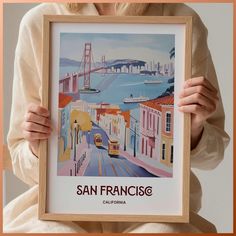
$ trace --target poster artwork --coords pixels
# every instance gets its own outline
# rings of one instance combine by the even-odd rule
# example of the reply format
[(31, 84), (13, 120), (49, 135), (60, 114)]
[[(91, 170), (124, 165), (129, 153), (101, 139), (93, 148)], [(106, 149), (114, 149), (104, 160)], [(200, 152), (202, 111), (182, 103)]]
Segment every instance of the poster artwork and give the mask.
[(59, 123), (57, 176), (95, 176), (134, 177), (155, 177), (166, 178), (172, 177), (174, 160), (173, 155), (174, 88), (175, 42), (175, 36), (171, 34), (120, 34), (98, 33), (60, 33), (60, 65), (59, 92), (58, 97), (59, 101), (58, 118)]

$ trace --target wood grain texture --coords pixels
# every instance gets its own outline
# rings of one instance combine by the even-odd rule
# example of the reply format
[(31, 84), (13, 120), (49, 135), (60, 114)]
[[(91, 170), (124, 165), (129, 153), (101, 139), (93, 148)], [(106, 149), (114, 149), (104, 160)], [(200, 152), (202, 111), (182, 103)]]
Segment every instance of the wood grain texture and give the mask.
[(107, 23), (118, 24), (122, 23), (143, 24), (185, 24), (189, 21), (190, 16), (177, 16), (173, 17), (171, 16), (91, 16), (69, 15), (45, 15), (45, 17), (49, 22), (60, 23)]
[[(42, 72), (42, 100), (41, 105), (44, 107), (48, 108), (49, 96), (49, 88), (50, 66), (50, 52), (49, 54), (50, 46), (50, 21), (46, 18), (44, 18), (43, 25), (43, 60), (42, 67), (43, 65)], [(39, 219), (46, 211), (46, 197), (47, 191), (46, 193), (47, 185), (47, 142), (46, 140), (42, 140), (41, 142), (40, 140), (39, 153), (39, 202), (38, 213)]]
[[(190, 152), (191, 148), (190, 144), (191, 130), (191, 115), (189, 114), (184, 114), (184, 129), (183, 156), (184, 154), (183, 159), (184, 160), (183, 165), (183, 199), (182, 204), (183, 208), (183, 216), (184, 216), (189, 219), (189, 207), (190, 201), (189, 203), (190, 187)], [(186, 39), (185, 42), (185, 80), (188, 80), (192, 75), (191, 67), (192, 67), (191, 59), (192, 55), (192, 17), (188, 17), (187, 21), (186, 22), (185, 35)]]
[(120, 215), (106, 214), (108, 215), (102, 214), (61, 214), (45, 213), (43, 216), (42, 214), (40, 220), (47, 220), (68, 221), (96, 221), (117, 222), (170, 222), (175, 223), (173, 222), (180, 223), (187, 223), (189, 222), (188, 218), (182, 216), (178, 216), (172, 215), (174, 216), (153, 215)]

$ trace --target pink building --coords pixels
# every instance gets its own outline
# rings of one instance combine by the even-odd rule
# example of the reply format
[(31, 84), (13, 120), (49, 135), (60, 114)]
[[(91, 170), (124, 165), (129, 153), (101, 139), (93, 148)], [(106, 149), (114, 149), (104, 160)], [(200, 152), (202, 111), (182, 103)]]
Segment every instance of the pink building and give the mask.
[(140, 154), (147, 157), (155, 159), (171, 167), (173, 160), (173, 135), (174, 101), (174, 95), (173, 95), (163, 97), (147, 101), (140, 104), (140, 142), (139, 146)]

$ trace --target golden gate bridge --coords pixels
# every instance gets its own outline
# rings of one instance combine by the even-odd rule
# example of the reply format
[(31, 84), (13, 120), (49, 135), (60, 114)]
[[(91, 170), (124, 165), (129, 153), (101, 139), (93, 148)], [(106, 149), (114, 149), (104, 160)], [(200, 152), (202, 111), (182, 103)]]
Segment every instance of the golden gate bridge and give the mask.
[[(102, 66), (91, 68), (91, 64), (95, 65), (93, 58), (92, 49), (92, 44), (90, 43), (85, 43), (84, 50), (82, 58), (80, 65), (79, 72), (75, 72), (70, 74), (68, 73), (63, 77), (65, 78), (60, 79), (59, 84), (60, 92), (65, 93), (67, 93), (73, 96), (79, 98), (79, 93), (98, 93), (101, 91), (100, 90), (93, 88), (91, 88), (91, 73), (96, 72), (101, 70), (105, 70), (102, 72), (105, 73), (106, 69), (106, 67), (105, 56), (102, 56)], [(79, 79), (83, 79), (83, 88), (79, 88)]]

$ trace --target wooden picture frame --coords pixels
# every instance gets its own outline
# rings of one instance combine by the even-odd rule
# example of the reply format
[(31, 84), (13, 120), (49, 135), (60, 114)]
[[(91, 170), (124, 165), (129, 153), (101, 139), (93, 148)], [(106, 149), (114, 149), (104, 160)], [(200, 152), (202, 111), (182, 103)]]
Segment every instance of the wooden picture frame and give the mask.
[[(44, 16), (43, 49), (42, 96), (42, 106), (47, 107), (51, 112), (52, 121), (56, 124), (53, 128), (53, 134), (49, 141), (43, 141), (40, 143), (39, 200), (39, 219), (46, 220), (81, 221), (118, 221), (151, 222), (189, 222), (189, 200), (190, 156), (190, 115), (183, 114), (177, 111), (176, 102), (178, 98), (177, 94), (183, 84), (184, 81), (191, 77), (191, 55), (192, 33), (192, 18), (187, 16), (167, 17), (146, 16), (142, 17), (82, 16), (52, 16)], [(86, 78), (86, 73), (92, 73), (91, 64), (91, 56), (86, 55), (86, 48), (83, 49), (83, 56), (90, 60), (90, 67), (85, 67), (89, 64), (83, 59), (80, 63), (83, 67), (83, 89), (79, 90), (76, 86), (80, 85), (66, 85), (65, 76), (63, 82), (59, 78), (59, 67), (68, 61), (59, 60), (62, 56), (62, 49), (68, 49), (72, 54), (74, 50), (71, 50), (70, 46), (76, 34), (85, 37), (96, 37), (94, 42), (98, 42), (97, 35), (102, 36), (98, 39), (103, 43), (104, 49), (112, 37), (113, 42), (117, 36), (117, 46), (118, 40), (131, 40), (133, 44), (139, 50), (143, 45), (144, 51), (149, 49), (143, 40), (147, 39), (148, 45), (152, 43), (151, 39), (155, 37), (167, 37), (162, 40), (164, 46), (172, 35), (174, 39), (175, 67), (174, 72), (159, 63), (159, 67), (153, 62), (154, 69), (147, 68), (147, 62), (141, 66), (133, 59), (122, 63), (126, 63), (124, 67), (118, 67), (113, 60), (100, 65), (97, 60), (94, 69), (99, 68), (105, 71), (99, 73), (106, 77), (108, 73), (113, 74), (119, 73), (128, 74), (134, 74), (134, 69), (137, 76), (152, 76), (152, 70), (156, 77), (163, 78), (163, 85), (166, 76), (174, 75), (174, 91), (167, 91), (174, 98), (174, 103), (160, 103), (159, 98), (165, 98), (167, 90), (163, 90), (165, 94), (155, 99), (151, 97), (142, 102), (138, 101), (139, 117), (142, 117), (141, 107), (146, 105), (150, 107), (150, 101), (154, 101), (156, 107), (173, 107), (174, 115), (165, 115), (162, 109), (166, 127), (169, 119), (169, 125), (165, 132), (173, 126), (179, 132), (174, 131), (172, 135), (172, 139), (179, 148), (175, 148), (171, 147), (172, 166), (165, 169), (172, 170), (170, 177), (163, 175), (158, 176), (167, 178), (157, 178), (153, 177), (147, 178), (137, 177), (118, 177), (78, 176), (70, 176), (78, 173), (78, 165), (84, 165), (76, 159), (77, 152), (76, 148), (78, 144), (79, 130), (82, 134), (82, 140), (91, 140), (91, 137), (87, 138), (96, 125), (100, 131), (103, 129), (101, 123), (97, 124), (91, 117), (91, 122), (92, 128), (88, 131), (83, 130), (80, 121), (75, 120), (74, 126), (70, 123), (71, 150), (69, 156), (71, 158), (71, 152), (74, 152), (75, 169), (71, 168), (70, 173), (67, 177), (60, 173), (59, 165), (65, 166), (64, 160), (69, 161), (65, 155), (66, 141), (60, 139), (61, 128), (64, 124), (58, 128), (58, 123), (67, 119), (64, 113), (59, 113), (59, 109), (58, 94), (61, 88), (63, 94), (69, 93), (69, 87), (75, 90), (82, 95), (90, 79)], [(137, 142), (137, 136), (134, 142), (134, 148), (136, 152), (136, 143), (140, 141), (140, 145), (143, 149), (139, 150), (140, 156), (136, 160), (146, 164), (138, 164), (144, 169), (153, 174), (147, 166), (145, 156), (148, 160), (153, 159), (153, 163), (157, 162), (153, 157), (156, 149), (151, 142), (157, 140), (156, 136), (148, 129), (144, 131), (146, 113), (143, 109), (143, 129), (139, 119), (139, 126), (146, 135), (143, 140), (150, 135), (149, 140), (142, 146), (142, 135), (141, 131)], [(113, 141), (119, 143), (119, 150), (118, 158), (126, 150), (127, 137), (131, 139), (127, 133), (129, 128), (130, 135), (132, 126), (127, 126), (128, 120), (127, 116), (123, 115), (124, 110), (119, 110), (115, 116), (119, 116), (125, 120), (123, 135), (126, 138), (121, 149), (121, 141)], [(90, 103), (89, 104), (90, 113), (96, 111), (96, 115), (94, 119), (98, 122), (106, 122), (109, 112), (112, 114), (111, 110), (105, 115), (99, 111), (97, 106), (91, 108)], [(168, 143), (163, 146), (164, 138), (163, 133), (160, 133), (162, 138), (159, 145), (159, 161), (161, 164), (161, 154), (165, 161)], [(128, 196), (120, 196), (118, 190), (122, 184), (127, 183), (126, 190), (131, 188), (135, 189), (137, 196), (130, 197), (136, 193), (125, 192)], [(111, 146), (115, 149), (109, 148), (112, 137), (107, 134), (107, 142), (106, 151), (112, 159), (111, 152), (115, 150), (116, 146)], [(91, 195), (88, 190), (81, 187), (88, 186), (94, 181), (96, 184)], [(62, 36), (62, 32), (69, 37), (67, 44), (67, 48), (63, 46)], [(153, 122), (153, 132), (158, 130), (155, 125), (156, 119), (153, 114), (148, 122)], [(134, 103), (134, 99), (140, 99), (141, 96), (131, 94), (129, 98), (124, 98)], [(94, 144), (90, 144), (91, 141), (87, 141), (86, 145), (93, 145), (91, 149), (99, 146), (96, 142), (97, 140), (94, 133)], [(65, 159), (59, 162), (59, 152), (61, 147), (65, 147), (62, 152)], [(151, 85), (152, 89), (156, 86), (153, 77), (148, 77), (148, 81)], [(101, 167), (101, 163), (107, 158), (102, 158), (100, 165), (100, 172), (103, 173), (105, 166)], [(78, 182), (71, 189), (70, 182), (71, 180)], [(67, 74), (72, 80), (74, 75), (82, 76), (82, 74)], [(71, 108), (68, 113), (71, 120), (73, 108)], [(90, 162), (92, 154), (85, 154), (83, 160), (90, 156)], [(63, 96), (62, 103), (66, 101), (69, 96)], [(115, 200), (111, 191), (115, 191), (113, 188), (117, 188), (115, 194)], [(100, 142), (104, 137), (98, 134)], [(99, 103), (100, 106), (108, 106), (107, 104)], [(117, 162), (117, 158), (108, 160)], [(58, 82), (62, 83), (62, 87), (58, 86)], [(160, 184), (157, 191), (156, 183)], [(159, 200), (162, 207), (158, 208)], [(82, 181), (86, 185), (79, 185)], [(122, 168), (117, 166), (117, 171)], [(64, 117), (58, 118), (58, 114)], [(136, 157), (136, 154), (132, 154), (132, 157)], [(104, 204), (107, 200), (110, 203)], [(127, 50), (132, 50), (130, 46)], [(134, 121), (136, 126), (138, 121)], [(135, 127), (135, 137), (137, 132)], [(66, 204), (66, 208), (61, 207)], [(167, 165), (162, 163), (160, 166)], [(107, 185), (110, 189), (108, 192)], [(53, 152), (52, 148), (56, 148)], [(171, 200), (176, 199), (176, 202)], [(72, 101), (79, 101), (75, 99)]]

